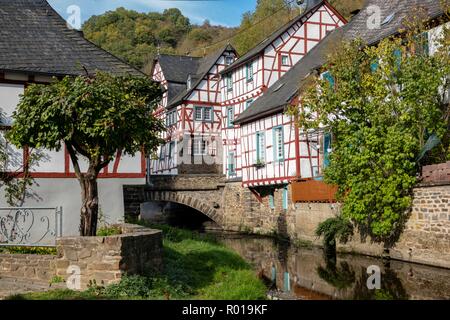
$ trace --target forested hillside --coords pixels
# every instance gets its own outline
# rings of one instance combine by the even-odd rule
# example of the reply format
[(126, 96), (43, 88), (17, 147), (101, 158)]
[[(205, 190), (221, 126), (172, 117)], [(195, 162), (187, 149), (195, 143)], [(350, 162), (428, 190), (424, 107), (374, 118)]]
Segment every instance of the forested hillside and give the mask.
[[(191, 24), (188, 18), (184, 16), (180, 10), (174, 8), (166, 10), (162, 13), (153, 12), (141, 13), (123, 8), (119, 8), (99, 16), (93, 16), (82, 26), (86, 38), (92, 41), (104, 49), (120, 57), (138, 68), (149, 71), (149, 65), (157, 53), (186, 54), (197, 56), (202, 56), (213, 51), (229, 42), (242, 54), (247, 51), (288, 21), (301, 13), (301, 9), (297, 6), (293, 0), (257, 0), (257, 6), (254, 12), (248, 12), (243, 15), (239, 28), (229, 28), (221, 26), (212, 26), (207, 20), (201, 25)], [(361, 7), (364, 0), (330, 0), (331, 4), (335, 6), (345, 17), (349, 18), (352, 11)]]

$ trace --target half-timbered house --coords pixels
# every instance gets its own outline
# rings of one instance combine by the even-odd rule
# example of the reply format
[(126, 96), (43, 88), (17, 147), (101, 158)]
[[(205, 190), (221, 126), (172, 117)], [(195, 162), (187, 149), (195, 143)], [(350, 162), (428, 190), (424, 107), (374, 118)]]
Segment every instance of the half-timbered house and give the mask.
[(235, 60), (237, 55), (231, 44), (224, 47), (212, 54), (202, 58), (185, 56), (165, 55), (159, 55), (153, 65), (153, 79), (160, 82), (165, 89), (164, 98), (157, 111), (160, 118), (164, 119), (167, 129), (163, 136), (166, 142), (159, 150), (150, 161), (150, 175), (165, 174), (171, 175), (193, 173), (222, 173), (222, 145), (221, 138), (222, 120), (221, 97), (219, 84), (221, 71)]
[[(242, 186), (253, 188), (259, 193), (273, 195), (273, 189), (284, 189), (282, 202), (287, 206), (288, 200), (288, 184), (293, 181), (293, 201), (333, 201), (334, 188), (326, 185), (322, 181), (323, 169), (329, 164), (329, 155), (332, 150), (332, 138), (323, 127), (306, 132), (300, 130), (293, 118), (285, 113), (290, 106), (299, 106), (299, 96), (311, 76), (318, 75), (333, 82), (332, 76), (323, 67), (330, 52), (340, 41), (360, 38), (369, 45), (375, 45), (384, 38), (395, 35), (401, 30), (403, 21), (419, 7), (425, 8), (431, 20), (443, 14), (439, 0), (418, 1), (394, 0), (396, 1), (369, 0), (364, 8), (352, 18), (349, 23), (328, 35), (288, 72), (274, 83), (254, 104), (235, 119), (235, 124), (239, 126), (242, 149)], [(427, 33), (430, 53), (436, 50), (436, 38), (442, 26), (436, 26)], [(367, 8), (377, 6), (380, 10), (380, 25), (374, 27), (368, 24), (374, 11)]]
[[(223, 169), (228, 179), (237, 180), (244, 179), (258, 184), (260, 179), (264, 183), (285, 181), (295, 168), (294, 133), (290, 131), (290, 120), (282, 116), (271, 119), (263, 127), (259, 124), (252, 127), (253, 132), (243, 132), (235, 120), (240, 114), (253, 109), (253, 103), (270, 88), (276, 91), (281, 89), (278, 85), (277, 81), (296, 64), (328, 34), (335, 29), (344, 25), (347, 21), (326, 1), (308, 1), (309, 5), (303, 13), (289, 22), (238, 59), (231, 65), (222, 71), (222, 89), (223, 123), (222, 136), (224, 152), (224, 164)], [(274, 130), (272, 135), (258, 135), (258, 143), (245, 147), (255, 151), (260, 149), (260, 157), (249, 159), (243, 159), (249, 154), (244, 149), (242, 134), (248, 135), (263, 131), (266, 126)], [(279, 150), (264, 156), (266, 149), (271, 150), (272, 140), (276, 141), (275, 149)], [(266, 163), (274, 163), (270, 167), (260, 170)], [(284, 153), (284, 144), (287, 143), (287, 149)], [(273, 170), (277, 175), (271, 174)]]
[[(84, 38), (80, 31), (69, 28), (65, 20), (44, 0), (24, 0), (18, 1), (0, 0), (0, 109), (2, 113), (0, 128), (0, 142), (5, 143), (4, 134), (10, 127), (13, 121), (11, 116), (27, 86), (33, 83), (47, 84), (53, 81), (54, 77), (75, 76), (88, 73), (93, 74), (98, 70), (116, 74), (131, 74), (137, 76), (146, 76), (114, 56), (96, 46)], [(64, 213), (62, 230), (64, 235), (73, 235), (78, 233), (81, 192), (67, 151), (63, 147), (61, 151), (43, 151), (44, 156), (37, 166), (32, 168), (32, 176), (36, 182), (29, 191), (30, 196), (25, 199), (23, 207), (62, 207)], [(111, 222), (123, 220), (124, 207), (122, 185), (127, 184), (140, 184), (145, 182), (145, 155), (138, 154), (135, 158), (118, 154), (115, 160), (99, 174), (99, 186), (100, 209), (104, 218)], [(20, 150), (6, 144), (10, 160), (1, 171), (20, 174), (24, 165), (24, 158), (28, 156), (28, 150)], [(0, 207), (7, 207), (3, 189), (0, 184)], [(87, 170), (87, 162), (85, 162), (81, 170)]]

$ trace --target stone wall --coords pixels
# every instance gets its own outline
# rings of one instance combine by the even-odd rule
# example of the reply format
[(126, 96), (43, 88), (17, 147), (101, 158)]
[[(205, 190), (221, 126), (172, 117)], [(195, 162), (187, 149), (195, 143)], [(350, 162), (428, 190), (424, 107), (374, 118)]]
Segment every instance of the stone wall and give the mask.
[(162, 232), (158, 230), (152, 230), (138, 226), (128, 225), (122, 225), (122, 235), (103, 237), (65, 237), (57, 240), (58, 258), (56, 262), (56, 274), (65, 278), (68, 276), (67, 269), (70, 266), (76, 266), (80, 268), (81, 284), (82, 288), (86, 288), (93, 279), (99, 285), (106, 285), (119, 282), (124, 274), (142, 274), (147, 272), (158, 271), (162, 268)]
[(89, 284), (91, 280), (95, 280), (98, 285), (106, 285), (120, 281), (124, 274), (144, 274), (161, 271), (162, 265), (162, 231), (154, 230), (135, 225), (121, 224), (122, 234), (114, 236), (102, 237), (66, 237), (57, 239), (57, 255), (42, 255), (0, 254), (0, 277), (14, 277), (32, 280), (49, 281), (56, 275), (66, 279), (71, 275), (68, 271), (69, 266), (79, 268), (81, 288), (85, 289)]
[[(322, 240), (315, 235), (315, 230), (319, 223), (331, 217), (338, 215), (340, 208), (339, 204), (323, 203), (304, 203), (294, 204), (289, 200), (290, 205), (287, 211), (282, 209), (282, 200), (281, 189), (274, 190), (275, 209), (270, 209), (268, 196), (264, 196), (259, 199), (246, 188), (242, 188), (239, 183), (227, 183), (224, 192), (225, 229), (263, 234), (271, 234), (276, 233), (302, 242), (306, 241), (315, 245), (322, 245)], [(414, 199), (412, 211), (400, 240), (389, 251), (390, 256), (396, 259), (450, 268), (450, 184), (448, 185), (423, 185), (414, 189)], [(386, 253), (382, 245), (373, 243), (357, 234), (348, 244), (338, 244), (338, 251), (343, 252), (352, 252), (375, 256), (381, 256)]]
[(0, 276), (23, 278), (33, 280), (50, 281), (55, 274), (56, 259), (56, 255), (44, 255), (22, 254), (0, 254)]

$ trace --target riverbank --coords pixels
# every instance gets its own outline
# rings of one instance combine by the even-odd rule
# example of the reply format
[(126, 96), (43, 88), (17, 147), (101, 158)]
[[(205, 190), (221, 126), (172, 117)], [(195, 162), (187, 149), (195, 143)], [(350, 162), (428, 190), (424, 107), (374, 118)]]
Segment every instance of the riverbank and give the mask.
[(8, 299), (52, 300), (99, 299), (138, 299), (161, 300), (173, 299), (214, 300), (254, 300), (265, 299), (267, 289), (263, 282), (259, 279), (251, 266), (235, 252), (216, 241), (214, 237), (171, 227), (158, 225), (152, 225), (151, 227), (163, 230), (164, 238), (163, 242), (164, 248), (164, 268), (162, 273), (157, 275), (137, 276), (125, 276), (120, 283), (104, 287), (92, 285), (88, 290), (80, 292), (69, 290), (57, 290), (13, 296)]

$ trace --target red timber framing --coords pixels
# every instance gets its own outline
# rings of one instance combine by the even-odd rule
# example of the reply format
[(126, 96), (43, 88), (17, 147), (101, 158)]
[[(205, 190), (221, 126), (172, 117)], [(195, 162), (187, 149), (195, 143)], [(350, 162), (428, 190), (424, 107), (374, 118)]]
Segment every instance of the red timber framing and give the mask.
[[(166, 124), (167, 129), (162, 134), (162, 138), (166, 141), (165, 145), (161, 146), (158, 152), (159, 158), (151, 161), (150, 174), (178, 174), (178, 164), (177, 157), (184, 146), (192, 147), (192, 142), (187, 144), (182, 140), (186, 139), (193, 140), (197, 138), (205, 139), (208, 144), (208, 156), (219, 157), (218, 164), (222, 160), (222, 156), (216, 153), (218, 148), (217, 144), (221, 143), (220, 138), (223, 122), (221, 101), (222, 101), (220, 86), (220, 72), (227, 67), (226, 62), (226, 57), (232, 57), (234, 62), (236, 58), (236, 53), (232, 51), (226, 50), (216, 60), (200, 81), (196, 82), (195, 86), (179, 105), (170, 107), (168, 99), (163, 99), (157, 114), (164, 122), (170, 113), (176, 113), (176, 120)], [(164, 71), (157, 61), (154, 66), (153, 75), (154, 80), (160, 82), (166, 89), (166, 96), (170, 88), (170, 83), (165, 79)], [(210, 110), (210, 118), (201, 120), (197, 119), (195, 113), (197, 109), (202, 109), (202, 116), (206, 109)], [(173, 156), (168, 157), (170, 148), (175, 148)], [(192, 150), (188, 149), (186, 153), (191, 154)], [(181, 84), (177, 83), (179, 85), (186, 85), (185, 83)]]
[[(114, 161), (99, 174), (99, 178), (107, 179), (108, 178), (145, 178), (146, 172), (146, 166), (145, 155), (141, 154), (138, 157), (139, 170), (132, 170), (135, 172), (125, 172), (121, 167), (122, 156), (119, 152), (114, 160)], [(69, 154), (65, 147), (58, 153), (62, 153), (59, 158), (64, 160), (64, 165), (59, 167), (63, 167), (63, 169), (56, 171), (50, 170), (44, 171), (40, 171), (38, 167), (31, 170), (35, 170), (29, 174), (34, 178), (77, 178), (72, 167)], [(23, 76), (28, 77), (28, 80), (12, 80), (4, 73), (0, 72), (0, 86), (3, 84), (9, 84), (22, 85), (26, 89), (31, 84), (48, 84), (48, 81), (40, 81), (36, 80), (37, 76), (21, 74)], [(23, 150), (23, 156), (22, 163), (27, 163), (26, 159), (30, 156), (30, 151), (26, 146)], [(23, 173), (23, 167), (14, 173), (20, 177)], [(2, 127), (0, 131), (7, 131), (9, 127)]]
[[(302, 17), (277, 38), (273, 41), (268, 43), (264, 50), (241, 65), (237, 65), (230, 73), (232, 78), (232, 89), (227, 87), (225, 74), (221, 83), (221, 88), (223, 100), (222, 104), (223, 108), (222, 114), (223, 120), (222, 139), (224, 147), (224, 172), (230, 178), (238, 177), (242, 179), (244, 186), (251, 186), (286, 183), (301, 174), (302, 162), (308, 161), (308, 156), (318, 162), (318, 156), (301, 154), (299, 144), (306, 143), (297, 134), (291, 119), (285, 119), (282, 115), (274, 117), (270, 116), (264, 119), (271, 121), (278, 121), (283, 118), (277, 125), (283, 126), (284, 138), (284, 152), (286, 156), (282, 164), (266, 163), (266, 168), (254, 168), (255, 140), (256, 131), (266, 130), (267, 151), (272, 150), (271, 130), (274, 125), (259, 121), (255, 121), (241, 126), (235, 125), (228, 126), (229, 107), (233, 109), (234, 118), (241, 113), (248, 107), (247, 101), (256, 100), (291, 68), (331, 31), (344, 25), (347, 21), (331, 6), (325, 0), (323, 4)], [(235, 156), (236, 175), (229, 175), (227, 162), (230, 154)], [(251, 63), (253, 74), (250, 80), (247, 76), (247, 67)]]

